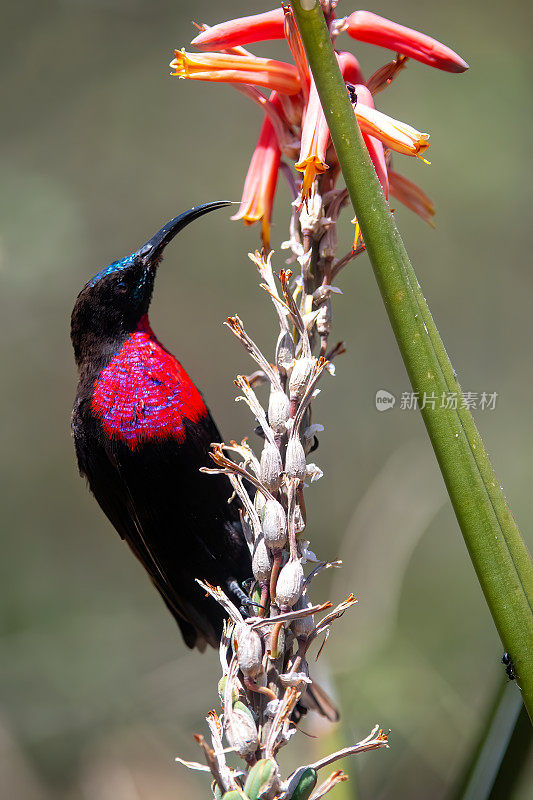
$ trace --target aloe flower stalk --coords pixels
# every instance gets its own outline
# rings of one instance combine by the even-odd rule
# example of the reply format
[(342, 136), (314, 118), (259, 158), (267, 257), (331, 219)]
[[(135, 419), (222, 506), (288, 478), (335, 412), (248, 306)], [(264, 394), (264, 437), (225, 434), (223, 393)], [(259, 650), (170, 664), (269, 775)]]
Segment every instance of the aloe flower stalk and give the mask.
[[(260, 221), (263, 251), (249, 254), (277, 319), (271, 357), (261, 351), (238, 316), (227, 318), (227, 326), (255, 363), (249, 378), (239, 374), (234, 382), (262, 432), (263, 441), (256, 451), (247, 441), (213, 444), (212, 466), (204, 472), (226, 475), (242, 508), (242, 523), (250, 550), (255, 583), (249, 590), (251, 614), (244, 617), (219, 587), (201, 584), (224, 608), (229, 618), (220, 644), (222, 716), (213, 711), (206, 717), (212, 744), (196, 736), (213, 781), (213, 797), (277, 800), (319, 799), (347, 777), (339, 769), (319, 781), (319, 771), (342, 757), (387, 746), (387, 737), (378, 726), (358, 743), (300, 767), (284, 778), (277, 759), (279, 750), (289, 742), (310, 699), (326, 718), (335, 722), (338, 712), (310, 675), (310, 653), (317, 641), (326, 640), (335, 621), (357, 602), (353, 594), (333, 608), (331, 602), (312, 604), (312, 580), (322, 570), (342, 566), (337, 560), (318, 560), (307, 537), (311, 526), (306, 507), (306, 492), (323, 474), (311, 455), (317, 446), (316, 434), (324, 428), (314, 418), (317, 391), (327, 388), (344, 344), (331, 345), (334, 299), (340, 272), (367, 247), (373, 260), (376, 247), (364, 204), (356, 205), (356, 238), (349, 252), (339, 256), (337, 234), (343, 208), (354, 194), (353, 182), (347, 178), (347, 189), (336, 184), (352, 153), (342, 140), (336, 118), (338, 106), (358, 138), (357, 160), (366, 166), (365, 180), (371, 180), (373, 204), (380, 203), (389, 224), (393, 216), (387, 203), (390, 194), (430, 223), (435, 209), (429, 197), (392, 168), (393, 153), (421, 158), (428, 147), (429, 136), (375, 108), (375, 98), (403, 74), (410, 57), (453, 73), (466, 69), (466, 63), (447, 48), (424, 35), (361, 11), (344, 20), (335, 20), (335, 2), (306, 2), (323, 37), (319, 47), (302, 23), (303, 6), (299, 0), (292, 7), (221, 23), (205, 30), (192, 41), (196, 47), (232, 52), (191, 54), (178, 51), (172, 66), (181, 78), (232, 82), (266, 112), (245, 182), (241, 206), (234, 218), (249, 224)], [(279, 170), (287, 177), (292, 193), (288, 240), (282, 244), (295, 271), (274, 268), (270, 237), (272, 207)], [(368, 35), (379, 47), (394, 45), (398, 56), (366, 80), (355, 54), (332, 49), (343, 30), (361, 37)], [(274, 38), (284, 39), (296, 65), (257, 58), (242, 46)], [(327, 104), (324, 99), (324, 76), (316, 66), (325, 53), (330, 59), (327, 70), (338, 80)], [(241, 770), (233, 766), (227, 745), (242, 758)], [(396, 296), (396, 302), (408, 302), (407, 291)], [(300, 33), (309, 62), (305, 64)], [(180, 762), (201, 770), (202, 765)]]

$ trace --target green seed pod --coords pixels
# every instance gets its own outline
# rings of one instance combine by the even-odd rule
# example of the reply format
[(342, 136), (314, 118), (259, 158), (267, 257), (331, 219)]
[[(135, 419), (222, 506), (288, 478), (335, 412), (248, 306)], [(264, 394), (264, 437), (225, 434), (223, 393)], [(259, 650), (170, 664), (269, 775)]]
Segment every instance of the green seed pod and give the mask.
[(303, 770), (296, 787), (291, 796), (291, 800), (308, 800), (312, 793), (317, 783), (317, 772), (309, 766)]
[(255, 722), (253, 715), (250, 709), (241, 701), (237, 700), (233, 705), (233, 709), (249, 716), (250, 720), (253, 722)]
[(276, 763), (273, 759), (260, 759), (252, 768), (248, 774), (244, 788), (244, 791), (249, 800), (267, 800), (275, 795), (279, 780), (278, 769)]
[(230, 790), (224, 794), (222, 800), (245, 800), (245, 797), (242, 792), (241, 792), (237, 790)]
[(254, 585), (251, 597), (252, 602), (256, 603), (258, 605), (262, 604), (261, 603), (261, 588), (258, 582), (257, 581)]
[[(218, 691), (219, 697), (222, 703), (224, 700), (224, 696), (227, 683), (227, 676), (223, 676), (220, 680), (218, 684)], [(236, 688), (234, 686), (232, 693), (232, 701), (235, 702), (239, 699), (239, 694)]]
[(222, 793), (218, 785), (214, 780), (211, 785), (211, 787), (213, 794), (214, 800), (222, 800)]

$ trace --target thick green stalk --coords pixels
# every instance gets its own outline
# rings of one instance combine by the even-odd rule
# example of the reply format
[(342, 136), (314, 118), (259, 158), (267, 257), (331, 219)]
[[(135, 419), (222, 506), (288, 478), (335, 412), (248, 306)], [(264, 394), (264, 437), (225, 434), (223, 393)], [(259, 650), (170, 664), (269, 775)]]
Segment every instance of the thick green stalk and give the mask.
[[(297, 22), (346, 184), (361, 230), (370, 260), (414, 391), (427, 400), (421, 411), (474, 567), (505, 650), (511, 654), (529, 715), (533, 720), (533, 564), (501, 489), (469, 409), (464, 405), (460, 386), (426, 302), (361, 136), (337, 61), (319, 0), (290, 0)], [(457, 397), (457, 408), (441, 408), (441, 397)]]

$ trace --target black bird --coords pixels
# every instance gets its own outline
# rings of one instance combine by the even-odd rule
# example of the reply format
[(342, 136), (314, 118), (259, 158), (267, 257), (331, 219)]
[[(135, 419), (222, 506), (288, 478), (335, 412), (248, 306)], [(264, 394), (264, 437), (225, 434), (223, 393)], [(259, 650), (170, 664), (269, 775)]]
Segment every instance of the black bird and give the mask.
[(108, 266), (89, 281), (78, 296), (72, 313), (71, 336), (80, 378), (71, 421), (80, 472), (85, 476), (99, 505), (148, 572), (151, 579), (177, 621), (187, 645), (203, 650), (207, 643), (218, 646), (224, 614), (220, 606), (195, 583), (195, 577), (223, 587), (239, 605), (244, 596), (240, 584), (252, 577), (249, 551), (244, 539), (235, 504), (228, 504), (230, 487), (226, 477), (201, 475), (198, 468), (208, 465), (210, 443), (223, 441), (201, 395), (181, 365), (157, 339), (149, 325), (148, 314), (157, 268), (166, 245), (189, 223), (212, 210), (228, 205), (224, 200), (197, 206), (170, 221), (136, 252)]

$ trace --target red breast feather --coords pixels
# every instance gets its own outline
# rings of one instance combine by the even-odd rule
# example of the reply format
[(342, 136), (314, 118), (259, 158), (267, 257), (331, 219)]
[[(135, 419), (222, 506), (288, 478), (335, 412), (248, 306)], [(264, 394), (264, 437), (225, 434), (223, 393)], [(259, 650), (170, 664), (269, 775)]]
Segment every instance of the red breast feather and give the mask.
[(91, 409), (101, 422), (105, 432), (110, 438), (119, 438), (132, 449), (144, 441), (172, 437), (183, 443), (185, 436), (184, 418), (196, 423), (207, 415), (207, 409), (200, 394), (179, 362), (158, 342), (149, 325), (148, 320), (144, 317), (135, 332), (131, 334), (95, 382)]

